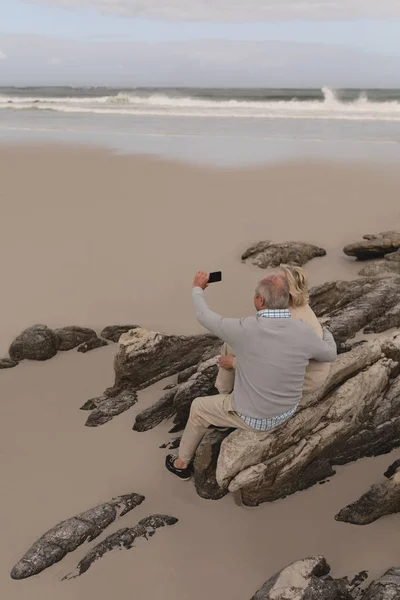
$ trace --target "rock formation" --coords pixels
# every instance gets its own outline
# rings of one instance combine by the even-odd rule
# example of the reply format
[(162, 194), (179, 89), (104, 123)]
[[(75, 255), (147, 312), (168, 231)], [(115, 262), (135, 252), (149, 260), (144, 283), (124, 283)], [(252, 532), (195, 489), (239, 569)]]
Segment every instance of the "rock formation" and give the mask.
[(265, 582), (263, 586), (258, 590), (251, 600), (353, 600), (353, 596), (350, 593), (348, 584), (343, 580), (336, 580), (329, 576), (330, 568), (324, 557), (320, 556), (308, 558), (296, 562), (283, 569)]
[(344, 254), (363, 260), (383, 257), (385, 255), (400, 249), (400, 231), (387, 231), (381, 233), (364, 235), (362, 241), (347, 245), (343, 250)]
[(19, 364), (18, 361), (13, 360), (8, 358), (2, 358), (4, 359), (0, 359), (0, 369), (5, 369), (12, 368), (18, 365)]
[(115, 358), (114, 366), (117, 386), (128, 384), (140, 389), (148, 386), (155, 382), (177, 373), (195, 365), (204, 360), (203, 355), (215, 347), (219, 347), (221, 343), (215, 336), (208, 334), (189, 336), (180, 336), (166, 335), (141, 328), (137, 328), (122, 335), (119, 341), (119, 350)]
[(102, 347), (107, 346), (108, 342), (107, 341), (96, 336), (96, 337), (90, 339), (83, 343), (78, 346), (77, 351), (83, 353)]
[[(218, 393), (215, 387), (215, 383), (218, 369), (217, 364), (217, 358), (215, 357), (203, 362), (195, 367), (195, 372), (186, 380), (167, 391), (159, 401), (149, 408), (137, 414), (133, 429), (136, 431), (145, 431), (154, 427), (164, 420), (169, 418), (174, 417), (174, 422), (181, 430), (185, 425), (188, 418), (192, 401), (197, 397), (211, 395)], [(215, 347), (215, 353), (218, 354), (221, 348), (221, 341)]]
[(37, 574), (63, 559), (68, 553), (73, 551), (86, 541), (91, 541), (98, 537), (105, 529), (119, 517), (126, 514), (143, 502), (144, 496), (133, 493), (115, 498), (109, 502), (99, 505), (76, 516), (61, 522), (38, 539), (11, 571), (11, 578), (16, 579), (24, 579)]
[(97, 338), (97, 334), (93, 329), (75, 326), (68, 326), (62, 328), (56, 329), (54, 332), (58, 339), (58, 350), (63, 351), (67, 351), (75, 348), (87, 341)]
[(335, 517), (336, 520), (359, 525), (363, 525), (371, 523), (383, 516), (395, 513), (400, 512), (400, 467), (391, 477), (382, 483), (372, 486), (370, 490), (362, 496), (355, 502), (342, 509)]
[[(213, 393), (216, 370), (216, 358), (213, 363), (210, 357), (215, 357), (220, 351), (221, 341), (209, 334), (192, 336), (170, 336), (136, 327), (120, 337), (119, 349), (114, 361), (115, 373), (115, 382), (113, 386), (105, 390), (101, 396), (89, 400), (82, 405), (82, 410), (93, 410), (85, 425), (96, 426), (104, 423), (132, 406), (137, 401), (137, 391), (169, 376), (194, 370), (195, 374), (190, 382), (184, 382), (169, 389), (160, 401), (137, 416), (134, 429), (138, 431), (146, 431), (162, 421), (175, 415), (177, 424), (186, 423), (191, 401), (203, 390)], [(210, 386), (210, 379), (214, 380)], [(212, 368), (212, 377), (209, 375)]]
[(380, 278), (366, 278), (350, 281), (339, 281), (329, 282), (315, 287), (310, 290), (310, 305), (323, 324), (328, 325), (334, 336), (337, 344), (341, 344), (363, 329), (364, 333), (381, 332), (393, 327), (400, 312), (399, 302), (400, 294), (400, 277)]
[(96, 560), (100, 558), (106, 553), (116, 548), (123, 548), (128, 549), (132, 548), (136, 540), (140, 538), (148, 539), (154, 535), (157, 529), (166, 526), (174, 525), (178, 522), (177, 518), (165, 515), (152, 515), (141, 520), (135, 527), (122, 529), (110, 535), (94, 547), (79, 563), (77, 567), (77, 574), (68, 576), (67, 579), (81, 575), (87, 571)]
[(359, 273), (362, 276), (371, 277), (394, 274), (400, 275), (400, 250), (396, 250), (398, 251), (388, 254), (386, 254), (383, 259), (372, 262), (364, 267)]
[(321, 257), (326, 255), (326, 250), (311, 244), (300, 242), (293, 242), (273, 243), (269, 241), (263, 241), (254, 245), (245, 251), (242, 256), (242, 261), (250, 260), (252, 264), (263, 269), (277, 267), (282, 264), (289, 264), (302, 266), (315, 257)]
[(371, 584), (363, 597), (363, 600), (398, 600), (400, 597), (400, 568), (392, 568), (385, 573), (382, 577)]
[(366, 600), (398, 600), (400, 596), (400, 568), (391, 568), (380, 578), (370, 584), (365, 591), (360, 587), (368, 575), (366, 571), (361, 572), (351, 579), (347, 578), (335, 579), (330, 575), (330, 567), (323, 556), (317, 556), (297, 561), (286, 567), (266, 581), (250, 600), (355, 600), (359, 599)]
[(25, 329), (12, 343), (9, 349), (10, 358), (14, 361), (20, 361), (24, 359), (43, 361), (51, 358), (56, 355), (59, 345), (59, 341), (55, 332), (44, 325), (38, 324)]
[(308, 487), (334, 474), (333, 466), (347, 463), (361, 457), (383, 454), (400, 445), (400, 334), (362, 344), (345, 354), (340, 355), (332, 367), (330, 375), (323, 389), (304, 398), (295, 416), (276, 429), (265, 433), (241, 431), (235, 431), (222, 442), (216, 473), (219, 485), (232, 491), (240, 490), (244, 504), (253, 506), (266, 501), (272, 501)]
[(128, 332), (139, 327), (136, 325), (113, 325), (105, 327), (101, 332), (100, 336), (110, 341), (117, 343), (122, 334), (128, 333)]

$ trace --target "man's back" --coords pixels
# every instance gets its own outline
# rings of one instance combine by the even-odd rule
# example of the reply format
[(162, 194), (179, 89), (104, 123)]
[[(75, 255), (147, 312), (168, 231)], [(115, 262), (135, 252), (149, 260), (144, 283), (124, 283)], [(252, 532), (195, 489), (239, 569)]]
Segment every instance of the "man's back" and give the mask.
[(336, 346), (331, 334), (324, 330), (324, 340), (319, 339), (310, 326), (291, 317), (289, 311), (262, 311), (263, 315), (241, 319), (232, 319), (224, 318), (209, 309), (200, 288), (193, 288), (193, 300), (197, 317), (200, 323), (232, 347), (237, 357), (235, 382), (232, 405), (235, 411), (248, 417), (263, 418), (278, 416), (296, 406), (301, 398), (305, 372), (310, 359), (331, 362), (336, 358)]
[(251, 417), (262, 418), (277, 416), (295, 407), (301, 399), (305, 373), (312, 354), (312, 346), (308, 340), (318, 338), (309, 325), (291, 318), (251, 317), (242, 321), (243, 325), (243, 335), (239, 335), (231, 343), (237, 358), (233, 402), (233, 406), (237, 412)]

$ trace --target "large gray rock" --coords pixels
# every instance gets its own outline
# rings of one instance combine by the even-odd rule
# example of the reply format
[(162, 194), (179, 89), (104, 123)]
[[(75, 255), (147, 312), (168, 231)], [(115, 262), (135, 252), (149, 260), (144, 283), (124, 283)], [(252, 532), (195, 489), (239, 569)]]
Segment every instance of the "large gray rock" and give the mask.
[(288, 566), (266, 581), (262, 587), (256, 593), (251, 600), (354, 600), (349, 591), (349, 587), (344, 580), (336, 580), (329, 576), (330, 571), (330, 567), (323, 556), (316, 556), (295, 562)]
[(347, 245), (343, 250), (345, 254), (362, 260), (382, 257), (386, 254), (394, 252), (400, 248), (400, 231), (387, 231), (373, 235), (364, 235), (362, 241), (361, 241)]
[(24, 359), (43, 361), (51, 358), (56, 355), (59, 344), (58, 338), (54, 331), (50, 329), (45, 325), (38, 324), (25, 329), (12, 343), (9, 349), (10, 358), (15, 361), (20, 361)]
[(391, 478), (377, 485), (373, 485), (369, 491), (362, 496), (355, 502), (342, 509), (335, 517), (336, 520), (359, 525), (363, 525), (371, 523), (383, 516), (400, 512), (400, 468)]
[[(215, 383), (218, 369), (216, 356), (196, 366), (195, 371), (188, 379), (177, 385), (167, 391), (161, 399), (149, 408), (143, 411), (137, 415), (133, 428), (136, 431), (146, 431), (154, 427), (164, 420), (174, 417), (174, 422), (177, 427), (183, 428), (187, 421), (189, 414), (192, 401), (198, 397), (212, 395), (218, 393), (215, 387)], [(214, 350), (216, 355), (220, 352), (221, 346), (221, 342), (217, 343)], [(192, 372), (188, 370), (185, 372)]]
[(121, 529), (107, 537), (86, 554), (86, 555), (79, 563), (77, 567), (77, 573), (66, 576), (67, 579), (81, 575), (87, 571), (94, 562), (113, 549), (122, 548), (128, 549), (132, 548), (136, 540), (139, 538), (149, 539), (154, 535), (157, 529), (167, 526), (175, 525), (178, 521), (177, 518), (166, 515), (159, 515), (155, 514), (143, 519), (134, 527)]
[(300, 266), (305, 264), (312, 259), (316, 257), (321, 257), (326, 255), (326, 250), (314, 245), (302, 242), (293, 242), (273, 243), (269, 241), (263, 241), (252, 246), (243, 253), (242, 257), (242, 261), (250, 260), (252, 264), (264, 269), (277, 267), (282, 264), (290, 264)]
[(126, 514), (143, 502), (144, 496), (133, 493), (115, 498), (109, 502), (97, 506), (60, 523), (48, 531), (36, 541), (12, 570), (10, 575), (14, 579), (24, 579), (37, 574), (63, 559), (66, 554), (73, 551), (86, 541), (91, 541), (98, 537), (105, 529), (119, 517)]
[(391, 568), (379, 579), (373, 582), (368, 588), (362, 600), (400, 600), (400, 568)]
[(189, 336), (182, 336), (166, 335), (141, 328), (137, 328), (122, 335), (119, 341), (119, 349), (114, 362), (116, 386), (129, 384), (138, 389), (142, 389), (160, 380), (180, 372), (204, 360), (203, 355), (212, 349), (222, 344), (215, 336), (208, 334)]
[(353, 337), (362, 329), (367, 333), (384, 331), (393, 326), (397, 318), (400, 293), (400, 277), (390, 277), (385, 279), (373, 278), (365, 278), (352, 281), (339, 281), (329, 282), (315, 287), (310, 290), (310, 304), (316, 314), (324, 324), (328, 325), (334, 336), (338, 345)]
[(196, 490), (199, 496), (206, 499), (212, 499), (216, 500), (221, 498), (227, 494), (229, 490), (220, 487), (216, 479), (216, 467), (222, 441), (232, 432), (232, 429), (225, 431), (221, 431), (217, 429), (210, 429), (197, 449), (194, 461), (194, 482)]
[(69, 326), (61, 328), (54, 330), (59, 342), (58, 349), (61, 351), (67, 351), (75, 348), (81, 344), (91, 339), (97, 338), (97, 334), (93, 329), (76, 326)]
[(130, 331), (139, 327), (138, 325), (112, 325), (106, 327), (101, 331), (100, 336), (110, 341), (117, 343), (122, 335)]
[(219, 485), (233, 492), (239, 490), (245, 505), (255, 505), (267, 501), (272, 501), (306, 488), (323, 479), (334, 474), (333, 466), (348, 463), (361, 457), (383, 454), (400, 445), (400, 378), (399, 373), (400, 351), (400, 334), (363, 344), (338, 358), (323, 389), (304, 398), (296, 414), (280, 427), (265, 433), (236, 431), (223, 441), (218, 461), (216, 474)]
[(400, 250), (386, 255), (382, 260), (377, 260), (369, 264), (362, 269), (359, 273), (362, 276), (370, 277), (381, 276), (394, 275), (400, 275)]

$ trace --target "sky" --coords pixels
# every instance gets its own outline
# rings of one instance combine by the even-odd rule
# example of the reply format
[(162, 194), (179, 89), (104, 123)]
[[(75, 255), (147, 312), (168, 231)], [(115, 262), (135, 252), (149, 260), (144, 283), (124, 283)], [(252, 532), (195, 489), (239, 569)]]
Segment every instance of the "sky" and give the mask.
[(143, 86), (226, 86), (283, 87), (313, 86), (352, 87), (400, 87), (400, 0), (70, 0), (0, 0), (0, 85), (111, 85), (128, 87)]

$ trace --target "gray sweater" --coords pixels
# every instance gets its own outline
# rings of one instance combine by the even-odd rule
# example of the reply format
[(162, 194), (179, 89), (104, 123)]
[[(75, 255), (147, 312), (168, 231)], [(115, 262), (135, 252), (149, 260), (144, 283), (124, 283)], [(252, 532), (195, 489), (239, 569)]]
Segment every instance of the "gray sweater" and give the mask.
[(253, 418), (264, 418), (277, 416), (295, 407), (301, 399), (305, 372), (310, 359), (325, 362), (333, 362), (337, 356), (336, 345), (331, 333), (325, 328), (322, 341), (307, 323), (291, 318), (277, 318), (251, 317), (239, 319), (233, 318), (225, 318), (210, 310), (206, 302), (202, 288), (193, 288), (193, 301), (197, 319), (207, 329), (232, 347), (236, 356), (236, 372), (232, 403), (234, 410), (239, 413)]

